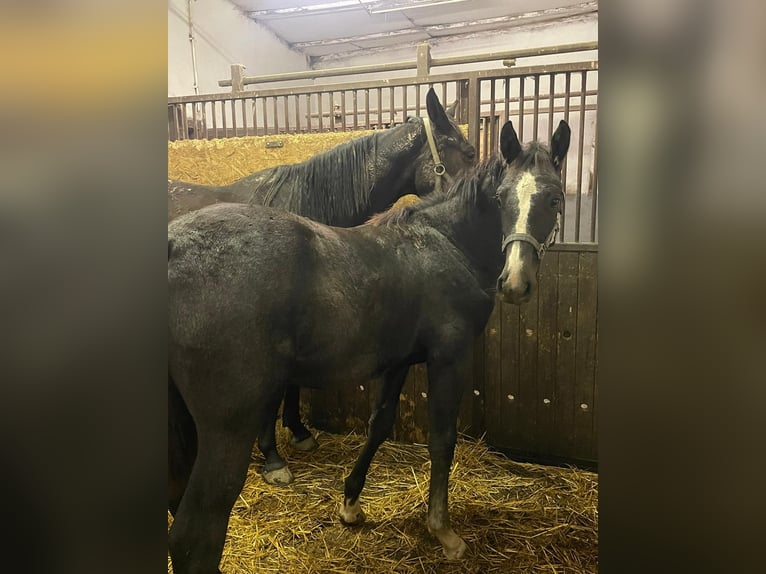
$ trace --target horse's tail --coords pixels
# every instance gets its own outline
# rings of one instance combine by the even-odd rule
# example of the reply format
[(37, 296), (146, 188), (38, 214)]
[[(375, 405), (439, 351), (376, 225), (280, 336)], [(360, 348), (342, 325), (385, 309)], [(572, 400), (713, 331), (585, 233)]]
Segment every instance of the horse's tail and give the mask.
[(195, 424), (189, 411), (178, 389), (169, 374), (168, 385), (168, 448), (169, 510), (174, 516), (181, 501), (196, 457), (197, 447), (197, 436)]

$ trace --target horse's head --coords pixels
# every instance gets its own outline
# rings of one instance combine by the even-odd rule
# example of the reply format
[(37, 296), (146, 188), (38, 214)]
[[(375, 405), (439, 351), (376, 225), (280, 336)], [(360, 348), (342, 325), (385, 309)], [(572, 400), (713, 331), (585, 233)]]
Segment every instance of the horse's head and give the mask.
[[(463, 134), (454, 119), (455, 104), (445, 111), (432, 87), (428, 92), (426, 100), (428, 118), (422, 120), (424, 132), (423, 144), (418, 157), (418, 165), (415, 177), (415, 187), (418, 195), (425, 195), (436, 189), (442, 188), (445, 192), (449, 186), (448, 182), (464, 171), (471, 168), (476, 163), (476, 151)], [(440, 180), (446, 178), (445, 182), (440, 185)], [(433, 157), (438, 157), (438, 164)], [(428, 137), (429, 130), (432, 137)]]
[(520, 304), (529, 300), (536, 287), (540, 261), (546, 249), (553, 243), (558, 228), (557, 221), (565, 199), (561, 182), (561, 167), (570, 144), (570, 129), (566, 121), (561, 121), (551, 140), (550, 150), (536, 142), (523, 149), (511, 122), (509, 121), (503, 126), (500, 137), (501, 154), (507, 163), (506, 173), (497, 192), (501, 207), (501, 219), (503, 235), (502, 247), (505, 259), (504, 267), (498, 281), (498, 288), (506, 302)]

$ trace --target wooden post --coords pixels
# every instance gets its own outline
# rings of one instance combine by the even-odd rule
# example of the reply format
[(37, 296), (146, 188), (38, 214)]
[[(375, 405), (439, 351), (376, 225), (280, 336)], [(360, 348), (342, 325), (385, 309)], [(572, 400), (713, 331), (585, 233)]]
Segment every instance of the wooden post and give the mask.
[(430, 72), (431, 62), (430, 45), (426, 42), (418, 44), (417, 53), (417, 74), (418, 78), (426, 78)]
[(457, 120), (460, 125), (469, 124), (469, 80), (462, 80), (457, 83), (458, 89), (458, 101)]
[(243, 77), (243, 73), (245, 69), (245, 66), (241, 64), (231, 64), (231, 78), (232, 92), (240, 92), (244, 91)]

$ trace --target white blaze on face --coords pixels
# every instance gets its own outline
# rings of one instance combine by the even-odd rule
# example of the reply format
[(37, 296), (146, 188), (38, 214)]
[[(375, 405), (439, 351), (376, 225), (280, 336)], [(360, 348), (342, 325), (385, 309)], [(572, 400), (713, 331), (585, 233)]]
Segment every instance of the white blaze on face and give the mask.
[[(518, 199), (518, 203), (519, 211), (515, 226), (512, 233), (527, 233), (529, 215), (531, 206), (531, 201), (537, 190), (536, 181), (533, 175), (527, 172), (522, 175), (517, 184), (515, 192)], [(510, 250), (507, 257), (504, 271), (512, 285), (521, 268), (521, 242), (515, 241), (509, 246)]]

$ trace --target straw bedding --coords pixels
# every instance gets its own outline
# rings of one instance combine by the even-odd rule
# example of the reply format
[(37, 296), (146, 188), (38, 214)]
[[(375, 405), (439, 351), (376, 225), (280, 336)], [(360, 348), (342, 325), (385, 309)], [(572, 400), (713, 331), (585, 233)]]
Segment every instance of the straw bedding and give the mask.
[(450, 509), (453, 527), (469, 546), (466, 558), (454, 563), (445, 559), (438, 541), (428, 533), (425, 523), (430, 465), (426, 446), (387, 442), (382, 445), (371, 466), (360, 501), (368, 519), (362, 526), (349, 528), (340, 524), (337, 510), (342, 499), (343, 482), (364, 442), (364, 436), (318, 434), (320, 449), (307, 453), (290, 450), (285, 432), (280, 427), (278, 439), (282, 453), (286, 454), (296, 481), (287, 488), (268, 486), (258, 474), (263, 460), (256, 447), (246, 483), (232, 511), (221, 568), (225, 574), (265, 573), (306, 574), (345, 573), (477, 573), (586, 573), (597, 572), (597, 474), (584, 471), (517, 463), (490, 451), (483, 442), (459, 439), (450, 478)]

